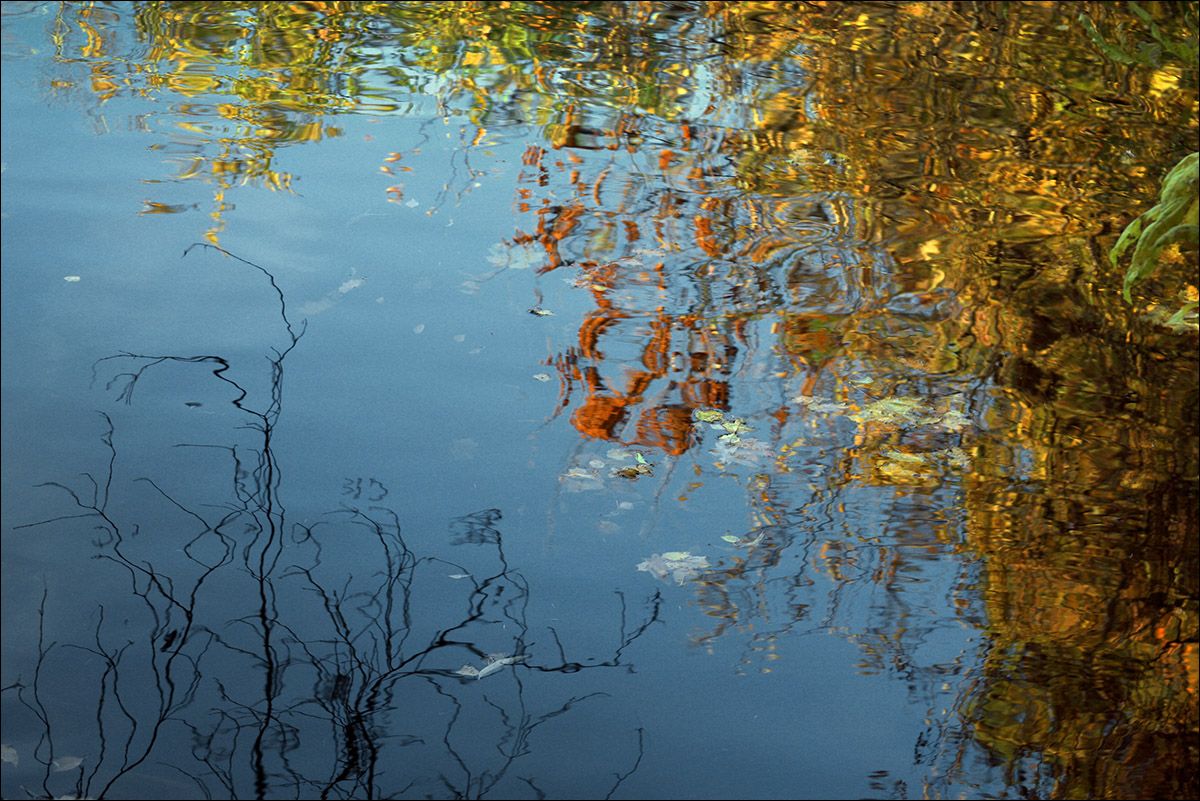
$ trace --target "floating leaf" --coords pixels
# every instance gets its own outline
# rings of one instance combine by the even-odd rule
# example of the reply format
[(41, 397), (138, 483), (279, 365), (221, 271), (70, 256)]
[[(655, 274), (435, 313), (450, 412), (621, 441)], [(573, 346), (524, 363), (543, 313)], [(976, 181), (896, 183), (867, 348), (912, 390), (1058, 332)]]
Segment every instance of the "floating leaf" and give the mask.
[(6, 744), (0, 744), (0, 762), (10, 764), (16, 767), (19, 765), (19, 756), (16, 749)]
[(697, 409), (693, 411), (693, 416), (698, 420), (702, 422), (713, 423), (720, 423), (723, 419), (723, 412), (716, 410), (707, 410)]
[(528, 655), (524, 654), (512, 656), (507, 656), (504, 654), (490, 654), (487, 659), (487, 665), (478, 672), (477, 679), (481, 679), (498, 671), (507, 666), (521, 662), (528, 659)]
[(492, 264), (502, 269), (507, 268), (522, 270), (541, 265), (544, 256), (537, 247), (530, 245), (518, 245), (508, 246), (504, 244), (496, 244), (491, 249), (487, 260)]
[(739, 544), (744, 547), (752, 547), (756, 546), (762, 542), (766, 535), (766, 531), (761, 531), (758, 535), (752, 538), (744, 537), (739, 540)]
[(580, 467), (572, 467), (560, 477), (569, 492), (576, 492), (603, 489), (604, 485), (598, 474)]
[(737, 444), (741, 442), (741, 438), (735, 433), (727, 433), (717, 438), (722, 442), (731, 445)]
[(896, 397), (882, 399), (869, 404), (862, 408), (858, 413), (851, 415), (851, 419), (860, 422), (909, 423), (916, 423), (927, 409), (921, 399), (912, 397)]
[(555, 314), (551, 311), (539, 307), (535, 307), (531, 309), (530, 308), (529, 313), (538, 316), (552, 316)]
[(527, 660), (530, 655), (524, 654), (510, 656), (505, 653), (488, 654), (483, 668), (477, 668), (471, 665), (465, 665), (454, 673), (466, 677), (472, 677), (479, 680), (499, 671), (505, 667)]
[(882, 454), (891, 460), (913, 464), (925, 464), (928, 458), (927, 454), (905, 452), (892, 449), (884, 450)]
[(882, 476), (904, 483), (921, 483), (930, 478), (929, 474), (918, 470), (912, 465), (894, 461), (884, 461), (877, 466), (877, 472)]
[(942, 415), (928, 418), (921, 421), (921, 422), (939, 427), (948, 431), (959, 431), (973, 426), (973, 421), (959, 410), (951, 410)]
[(81, 281), (81, 276), (75, 275), (66, 275), (63, 280), (69, 283), (75, 283)]
[(616, 469), (614, 474), (624, 478), (635, 479), (643, 475), (653, 475), (651, 465), (645, 464), (638, 464), (633, 466)]
[(647, 465), (649, 464), (642, 453), (638, 452), (635, 452), (634, 455), (636, 462), (640, 465)]
[(52, 771), (57, 772), (63, 772), (72, 770), (79, 767), (84, 762), (83, 758), (72, 756), (64, 756), (53, 760), (51, 764)]
[(449, 574), (448, 578), (456, 580), (460, 580), (463, 579), (470, 578), (470, 574)]
[(693, 579), (700, 575), (701, 571), (711, 567), (704, 556), (694, 556), (687, 552), (668, 552), (664, 554), (654, 554), (648, 559), (636, 565), (638, 571), (649, 572), (658, 579), (665, 581), (669, 578), (681, 585), (686, 581)]
[(827, 401), (807, 396), (797, 396), (791, 400), (796, 403), (804, 406), (815, 413), (826, 414), (846, 411), (850, 407), (844, 403)]
[(735, 436), (739, 434), (751, 431), (752, 429), (746, 425), (742, 419), (737, 418), (721, 422), (722, 427), (730, 434)]
[(731, 463), (754, 467), (758, 466), (762, 461), (775, 456), (774, 452), (766, 442), (753, 438), (738, 439), (734, 441), (729, 440), (734, 435), (725, 435), (720, 438), (716, 448), (710, 451), (722, 463)]
[(147, 200), (143, 200), (144, 208), (138, 212), (139, 215), (162, 214), (171, 214), (184, 212), (188, 210), (188, 205), (178, 204), (167, 204)]
[(965, 469), (970, 466), (970, 456), (962, 449), (957, 447), (953, 447), (936, 453), (946, 458), (947, 462), (953, 467)]
[(740, 542), (740, 538), (734, 535), (722, 535), (721, 539), (729, 543), (735, 544)]
[(539, 373), (532, 376), (535, 380), (542, 382), (548, 382), (551, 380), (551, 376), (545, 373)]

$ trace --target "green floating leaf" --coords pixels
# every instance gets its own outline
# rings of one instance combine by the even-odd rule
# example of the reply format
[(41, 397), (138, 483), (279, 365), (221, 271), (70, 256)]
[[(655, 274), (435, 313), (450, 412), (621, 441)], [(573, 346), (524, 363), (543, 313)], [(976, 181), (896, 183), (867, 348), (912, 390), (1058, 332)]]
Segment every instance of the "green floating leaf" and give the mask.
[(635, 452), (634, 454), (636, 462), (640, 465), (647, 465), (649, 464), (641, 452)]
[(869, 404), (849, 418), (858, 422), (884, 422), (888, 423), (907, 422), (914, 422), (925, 413), (926, 409), (921, 399), (912, 397), (895, 397), (882, 399)]
[(721, 539), (729, 543), (735, 544), (740, 542), (740, 538), (734, 535), (722, 535)]
[(746, 425), (742, 419), (738, 418), (733, 419), (721, 422), (722, 427), (730, 434), (735, 435), (751, 431), (752, 429)]
[(708, 410), (696, 409), (693, 413), (694, 417), (701, 422), (714, 423), (721, 423), (724, 418), (723, 412), (716, 410)]

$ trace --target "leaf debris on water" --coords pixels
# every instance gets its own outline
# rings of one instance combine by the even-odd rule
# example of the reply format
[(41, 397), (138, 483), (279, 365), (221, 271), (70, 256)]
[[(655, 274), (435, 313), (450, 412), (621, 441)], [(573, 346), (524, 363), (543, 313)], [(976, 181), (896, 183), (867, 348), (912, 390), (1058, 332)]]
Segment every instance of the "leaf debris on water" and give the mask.
[(57, 758), (52, 761), (51, 766), (53, 772), (63, 772), (73, 770), (83, 764), (83, 758), (74, 756), (65, 756)]
[(652, 466), (648, 464), (638, 464), (632, 466), (619, 468), (614, 471), (615, 475), (628, 479), (636, 479), (644, 475), (648, 476), (653, 475)]
[(728, 420), (722, 421), (721, 425), (724, 430), (730, 434), (736, 436), (742, 433), (748, 432), (752, 430), (741, 418), (733, 418)]
[(593, 470), (588, 470), (575, 465), (559, 477), (568, 492), (578, 492), (604, 489), (604, 484), (597, 472)]
[(805, 406), (813, 412), (820, 414), (829, 414), (847, 411), (850, 407), (848, 404), (834, 401), (829, 401), (802, 395), (792, 399), (793, 402)]
[(646, 560), (637, 565), (637, 570), (650, 573), (656, 578), (665, 581), (669, 578), (674, 580), (676, 584), (680, 585), (699, 576), (702, 571), (710, 567), (706, 557), (693, 555), (689, 552), (683, 551), (672, 551), (661, 554), (654, 554)]
[(459, 669), (456, 674), (466, 677), (472, 677), (478, 680), (497, 672), (509, 665), (513, 665), (528, 659), (530, 655), (524, 654), (509, 656), (504, 653), (489, 654), (483, 668), (477, 668), (468, 664)]

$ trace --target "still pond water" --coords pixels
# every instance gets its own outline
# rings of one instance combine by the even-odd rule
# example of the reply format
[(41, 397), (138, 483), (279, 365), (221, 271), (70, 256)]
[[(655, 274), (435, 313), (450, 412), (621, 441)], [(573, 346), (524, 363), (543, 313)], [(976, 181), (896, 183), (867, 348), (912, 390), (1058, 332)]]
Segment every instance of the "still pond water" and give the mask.
[(1194, 260), (1178, 250), (1125, 301), (1108, 251), (1127, 222), (1154, 204), (1164, 172), (1196, 147), (1196, 119), (1195, 4), (987, 3), (3, 3), (3, 796), (116, 798), (659, 798), (1188, 797), (1197, 795), (1197, 366), (1195, 329), (1163, 323), (1195, 291)]

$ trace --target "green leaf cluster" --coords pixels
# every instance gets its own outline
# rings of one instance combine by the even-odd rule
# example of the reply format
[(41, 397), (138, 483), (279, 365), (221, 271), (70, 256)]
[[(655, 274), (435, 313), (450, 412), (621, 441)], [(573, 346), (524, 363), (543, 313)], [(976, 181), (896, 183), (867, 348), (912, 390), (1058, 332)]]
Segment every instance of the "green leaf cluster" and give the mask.
[(1110, 262), (1116, 267), (1128, 249), (1133, 248), (1131, 262), (1124, 279), (1123, 293), (1127, 302), (1131, 300), (1131, 289), (1134, 284), (1154, 271), (1163, 250), (1173, 243), (1197, 243), (1200, 239), (1200, 199), (1196, 196), (1200, 185), (1200, 152), (1194, 152), (1183, 158), (1165, 177), (1158, 203), (1129, 224), (1109, 253)]
[(1134, 65), (1159, 66), (1171, 56), (1189, 66), (1194, 65), (1200, 53), (1196, 32), (1196, 16), (1193, 8), (1185, 11), (1184, 37), (1170, 35), (1159, 26), (1149, 11), (1136, 2), (1132, 0), (1126, 5), (1145, 27), (1150, 39), (1141, 34), (1143, 40), (1137, 41), (1140, 31), (1126, 37), (1119, 28), (1115, 35), (1117, 42), (1107, 41), (1086, 11), (1079, 14), (1079, 21), (1094, 44), (1111, 60), (1119, 64)]

